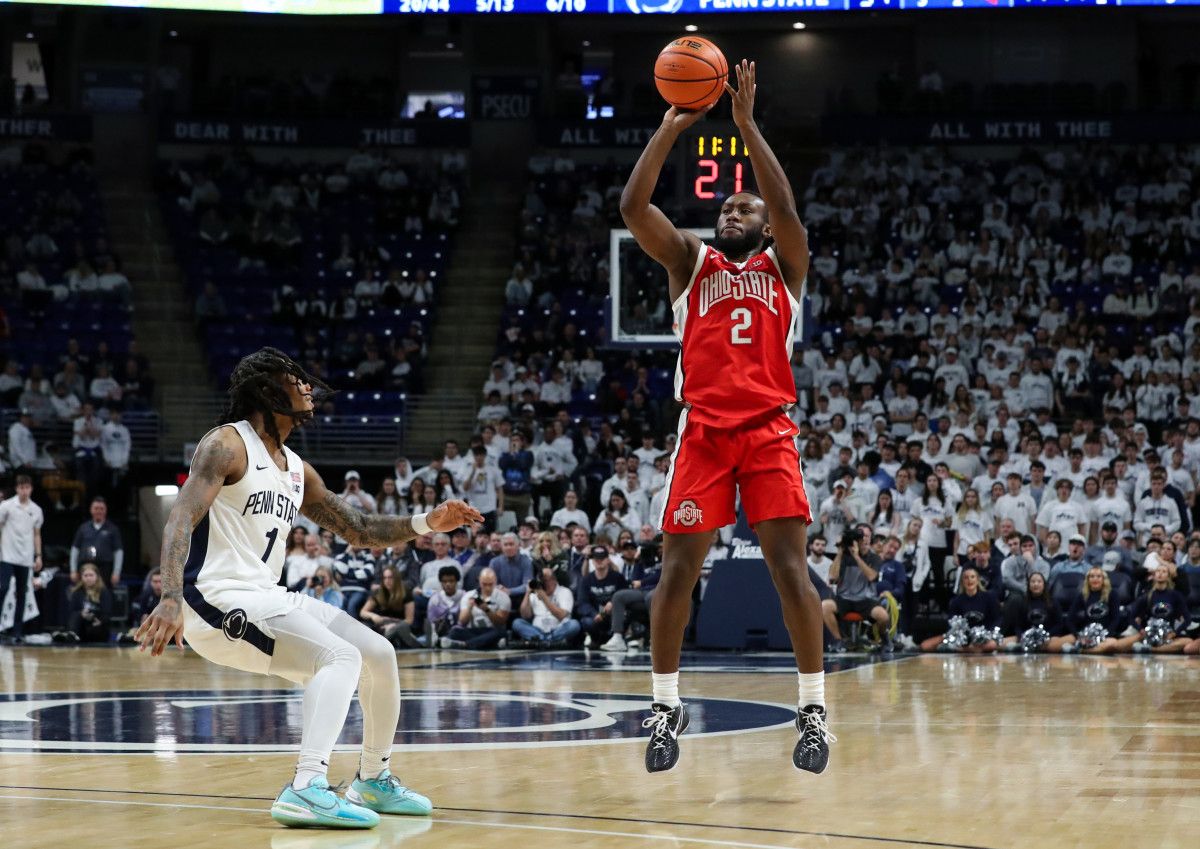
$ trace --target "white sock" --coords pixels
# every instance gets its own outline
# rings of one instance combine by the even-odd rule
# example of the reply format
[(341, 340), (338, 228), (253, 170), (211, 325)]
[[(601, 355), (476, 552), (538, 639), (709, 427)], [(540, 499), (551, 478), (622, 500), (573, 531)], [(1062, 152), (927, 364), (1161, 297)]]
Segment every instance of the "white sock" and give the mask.
[(816, 705), (825, 708), (824, 672), (810, 673), (798, 672), (798, 688), (799, 696), (798, 703), (802, 708), (811, 705)]
[(294, 790), (303, 790), (310, 786), (313, 780), (317, 778), (324, 778), (327, 774), (328, 764), (321, 760), (320, 756), (305, 753), (301, 756), (292, 785)]
[(678, 693), (678, 682), (679, 672), (666, 674), (652, 673), (653, 691), (653, 701), (673, 707), (680, 705), (680, 699)]
[(378, 778), (385, 770), (389, 769), (390, 751), (386, 756), (376, 752), (371, 752), (364, 748), (360, 756), (359, 777), (365, 780), (372, 780)]

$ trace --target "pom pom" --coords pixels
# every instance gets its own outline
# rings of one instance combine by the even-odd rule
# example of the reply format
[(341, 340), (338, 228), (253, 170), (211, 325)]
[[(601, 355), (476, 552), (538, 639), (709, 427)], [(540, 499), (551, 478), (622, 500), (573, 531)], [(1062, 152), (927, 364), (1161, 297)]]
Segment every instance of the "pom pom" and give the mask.
[(1167, 643), (1170, 630), (1170, 625), (1165, 619), (1159, 618), (1152, 618), (1147, 621), (1145, 629), (1145, 634), (1143, 641), (1148, 647), (1153, 648), (1161, 646)]
[(971, 645), (983, 645), (990, 641), (1001, 642), (1002, 636), (999, 628), (987, 628), (980, 625), (970, 629), (969, 636)]
[(1039, 624), (1026, 630), (1020, 637), (1019, 644), (1021, 650), (1027, 653), (1040, 651), (1048, 642), (1051, 637), (1043, 625)]
[(942, 645), (947, 650), (960, 651), (968, 646), (970, 642), (969, 628), (966, 618), (961, 616), (950, 617), (947, 630)]
[(1107, 630), (1102, 624), (1093, 622), (1088, 624), (1078, 635), (1078, 645), (1083, 649), (1089, 649), (1095, 647), (1108, 638), (1109, 634)]

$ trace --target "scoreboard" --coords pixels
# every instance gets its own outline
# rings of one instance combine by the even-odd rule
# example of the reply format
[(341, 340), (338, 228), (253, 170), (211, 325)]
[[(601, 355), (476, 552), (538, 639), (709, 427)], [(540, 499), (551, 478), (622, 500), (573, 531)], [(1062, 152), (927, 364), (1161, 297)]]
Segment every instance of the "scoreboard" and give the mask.
[(496, 14), (689, 15), (715, 13), (728, 14), (766, 12), (825, 12), (867, 10), (990, 9), (1014, 8), (1151, 6), (1164, 7), (1200, 5), (1200, 0), (109, 0), (0, 0), (0, 4), (29, 4), (216, 11), (324, 15), (358, 15), (381, 14), (417, 15), (438, 14), (479, 15)]

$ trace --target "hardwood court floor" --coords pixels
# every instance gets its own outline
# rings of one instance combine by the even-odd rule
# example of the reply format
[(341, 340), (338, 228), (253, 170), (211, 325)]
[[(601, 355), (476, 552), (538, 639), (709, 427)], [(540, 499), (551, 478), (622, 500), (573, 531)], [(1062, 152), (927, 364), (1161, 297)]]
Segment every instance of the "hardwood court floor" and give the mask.
[[(923, 656), (858, 666), (852, 658), (827, 683), (833, 731), (839, 736), (828, 771), (818, 778), (792, 769), (794, 679), (789, 658), (778, 655), (689, 655), (681, 690), (694, 708), (679, 767), (664, 776), (644, 773), (640, 723), (647, 701), (647, 656), (400, 654), (406, 701), (395, 771), (438, 805), (430, 820), (387, 819), (373, 832), (339, 833), (286, 830), (272, 823), (265, 809), (292, 772), (299, 722), (297, 691), (283, 682), (226, 671), (177, 650), (157, 662), (130, 649), (0, 648), (0, 845), (16, 849), (162, 847), (309, 849), (508, 847), (527, 849), (726, 846), (750, 849), (966, 847), (993, 849), (1162, 849), (1198, 845), (1200, 824), (1200, 662), (1181, 658), (994, 657)], [(357, 706), (330, 770), (334, 781), (353, 777)]]

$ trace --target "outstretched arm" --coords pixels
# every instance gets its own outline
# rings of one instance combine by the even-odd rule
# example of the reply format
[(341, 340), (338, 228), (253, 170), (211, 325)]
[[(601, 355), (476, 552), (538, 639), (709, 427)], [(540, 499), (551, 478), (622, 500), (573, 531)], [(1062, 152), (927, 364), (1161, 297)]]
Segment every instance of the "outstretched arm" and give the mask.
[[(631, 173), (620, 198), (620, 210), (624, 221), (642, 249), (650, 256), (666, 268), (673, 280), (679, 276), (686, 278), (699, 249), (699, 240), (693, 235), (678, 230), (651, 200), (665, 162), (680, 133), (695, 123), (713, 107), (688, 113), (674, 106), (666, 112), (662, 123), (650, 140)], [(672, 292), (672, 299), (679, 294)]]
[[(381, 547), (394, 546), (423, 534), (414, 529), (412, 517), (364, 514), (349, 505), (337, 495), (328, 491), (323, 481), (309, 463), (305, 462), (305, 492), (301, 512), (312, 521), (359, 547)], [(431, 532), (448, 532), (462, 525), (484, 522), (481, 514), (461, 500), (451, 500), (440, 505), (425, 516)]]
[(241, 438), (231, 428), (220, 428), (208, 434), (197, 447), (188, 479), (180, 490), (164, 528), (160, 560), (162, 591), (160, 602), (140, 626), (135, 636), (142, 650), (150, 647), (152, 656), (158, 656), (173, 641), (183, 649), (182, 597), (184, 570), (190, 548), (192, 531), (205, 515), (222, 487), (227, 480), (239, 480), (246, 470), (246, 453)]
[(733, 117), (749, 153), (756, 182), (765, 202), (776, 252), (789, 289), (798, 298), (809, 267), (809, 250), (806, 230), (800, 220), (791, 188), (785, 173), (754, 120), (753, 109), (756, 86), (756, 72), (755, 63), (744, 60), (735, 68), (739, 87), (735, 89), (726, 82), (726, 89), (731, 96)]

